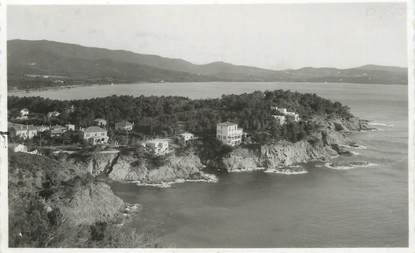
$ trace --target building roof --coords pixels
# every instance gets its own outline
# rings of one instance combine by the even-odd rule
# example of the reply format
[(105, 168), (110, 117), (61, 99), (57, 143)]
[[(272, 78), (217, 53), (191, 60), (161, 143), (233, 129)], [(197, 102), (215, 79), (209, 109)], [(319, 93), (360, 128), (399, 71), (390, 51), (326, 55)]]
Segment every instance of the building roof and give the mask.
[(188, 132), (184, 132), (182, 133), (178, 134), (184, 136), (186, 135), (190, 135), (192, 136), (195, 134)]
[(285, 114), (290, 115), (297, 115), (297, 113), (295, 112), (288, 112)]
[(86, 132), (107, 132), (106, 130), (96, 126), (92, 126), (87, 128), (83, 131)]
[(227, 122), (223, 122), (216, 124), (219, 126), (233, 126), (238, 124), (232, 122), (226, 121)]

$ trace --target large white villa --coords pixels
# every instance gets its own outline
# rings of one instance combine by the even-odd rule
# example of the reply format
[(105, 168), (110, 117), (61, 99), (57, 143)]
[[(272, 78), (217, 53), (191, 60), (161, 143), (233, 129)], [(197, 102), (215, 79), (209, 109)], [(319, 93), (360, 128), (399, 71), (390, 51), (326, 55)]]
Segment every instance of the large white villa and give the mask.
[(216, 136), (218, 140), (227, 145), (234, 146), (241, 144), (242, 140), (243, 133), (243, 129), (242, 128), (238, 128), (238, 126), (236, 123), (228, 122), (221, 122), (223, 123), (218, 123), (217, 126)]
[[(280, 108), (277, 106), (272, 106), (271, 109), (276, 111), (283, 115), (273, 115), (274, 119), (281, 125), (285, 124), (286, 122), (286, 118), (289, 118), (296, 122), (300, 121), (300, 118), (298, 113), (289, 111), (285, 108)], [(286, 117), (283, 117), (284, 116)]]
[(108, 143), (108, 140), (109, 138), (107, 134), (107, 130), (104, 129), (96, 126), (92, 126), (82, 130), (83, 134), (83, 138), (89, 142), (90, 144), (95, 145), (100, 144), (104, 144)]

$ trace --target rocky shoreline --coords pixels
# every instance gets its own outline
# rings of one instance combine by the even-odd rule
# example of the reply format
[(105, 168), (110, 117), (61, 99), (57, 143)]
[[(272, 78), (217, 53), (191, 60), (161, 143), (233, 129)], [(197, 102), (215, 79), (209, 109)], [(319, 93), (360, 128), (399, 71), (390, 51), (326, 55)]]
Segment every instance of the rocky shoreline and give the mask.
[[(295, 174), (302, 174), (302, 172), (288, 167), (312, 161), (320, 161), (327, 162), (334, 157), (341, 155), (354, 155), (350, 149), (365, 148), (358, 145), (350, 139), (351, 132), (373, 129), (368, 127), (368, 122), (355, 118), (345, 120), (335, 119), (316, 118), (312, 119), (320, 125), (320, 129), (305, 139), (295, 143), (283, 141), (262, 145), (255, 149), (244, 146), (235, 148), (221, 159), (223, 171), (230, 173), (235, 172), (243, 172), (263, 170), (268, 173)], [(148, 161), (143, 160), (137, 165), (137, 159), (132, 155), (118, 154), (94, 154), (90, 162), (80, 164), (93, 176), (104, 176), (111, 180), (123, 183), (134, 183), (141, 186), (169, 187), (174, 184), (189, 182), (204, 182), (213, 183), (218, 180), (216, 175), (206, 172), (206, 166), (196, 152), (190, 152), (186, 154), (178, 155), (174, 154), (168, 155), (162, 165), (154, 167)], [(75, 161), (70, 161), (77, 166), (81, 165)]]
[[(45, 247), (75, 245), (83, 247), (105, 242), (124, 245), (127, 241), (115, 242), (111, 239), (95, 241), (94, 236), (95, 230), (101, 230), (104, 238), (115, 232), (121, 235), (136, 230), (127, 226), (132, 216), (139, 214), (142, 207), (138, 204), (128, 204), (112, 192), (109, 182), (132, 183), (141, 186), (159, 187), (164, 188), (176, 184), (188, 182), (216, 183), (218, 176), (210, 172), (196, 151), (192, 150), (185, 153), (167, 155), (162, 163), (156, 166), (146, 159), (137, 160), (137, 156), (120, 152), (102, 153), (96, 152), (83, 157), (65, 155), (55, 160), (44, 156), (19, 153), (9, 156), (9, 176), (9, 197), (14, 205), (10, 205), (11, 215), (16, 223), (12, 245), (34, 245), (29, 243), (35, 235), (29, 235), (20, 221), (20, 211), (26, 200), (21, 200), (19, 196), (22, 191), (32, 195), (27, 201), (37, 201), (45, 223), (50, 224), (53, 235), (41, 244)], [(356, 119), (346, 120), (316, 118), (321, 128), (303, 140), (294, 143), (283, 141), (252, 147), (243, 145), (234, 149), (220, 159), (224, 173), (256, 171), (288, 175), (298, 175), (308, 173), (300, 164), (312, 161), (323, 161), (328, 168), (343, 169), (359, 166), (372, 166), (372, 164), (355, 163), (348, 166), (329, 161), (335, 156), (351, 154), (350, 148), (356, 149), (363, 148), (350, 139), (351, 132), (368, 130), (367, 122)], [(137, 243), (152, 243), (151, 239), (143, 241), (141, 236)], [(63, 231), (70, 231), (70, 235), (64, 235)], [(125, 237), (116, 240), (127, 240)], [(84, 233), (80, 238), (76, 235)], [(26, 185), (22, 189), (21, 184)]]
[(260, 150), (253, 151), (246, 148), (240, 147), (232, 151), (228, 156), (223, 159), (228, 172), (245, 172), (259, 170), (284, 174), (302, 174), (305, 172), (288, 169), (290, 166), (313, 161), (327, 161), (340, 155), (353, 155), (353, 151), (348, 150), (351, 148), (364, 148), (364, 146), (359, 146), (349, 138), (352, 132), (373, 129), (367, 126), (368, 121), (365, 121), (354, 118), (350, 121), (338, 120), (339, 119), (331, 120), (316, 119), (322, 126), (319, 132), (315, 133), (306, 140), (293, 143), (282, 141), (275, 143), (261, 146)]

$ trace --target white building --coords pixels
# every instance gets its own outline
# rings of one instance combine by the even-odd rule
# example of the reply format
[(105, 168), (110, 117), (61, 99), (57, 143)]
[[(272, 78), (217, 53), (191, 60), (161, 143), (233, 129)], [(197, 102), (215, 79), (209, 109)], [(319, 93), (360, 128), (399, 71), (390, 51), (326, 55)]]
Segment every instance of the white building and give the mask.
[(52, 127), (51, 126), (50, 135), (52, 137), (60, 136), (67, 131), (67, 128), (60, 125), (56, 125)]
[(51, 111), (53, 112), (48, 112), (47, 117), (48, 118), (58, 117), (60, 114), (60, 112), (56, 111)]
[(277, 110), (281, 113), (285, 115), (287, 114), (287, 109), (285, 108), (278, 108)]
[(90, 144), (95, 145), (100, 144), (104, 144), (108, 143), (109, 136), (108, 138), (107, 134), (107, 130), (101, 128), (96, 126), (92, 126), (82, 130), (83, 132), (83, 138), (89, 142)]
[(285, 124), (286, 122), (286, 116), (280, 115), (273, 115), (273, 116), (276, 121), (280, 126)]
[(241, 144), (242, 140), (243, 133), (243, 129), (237, 127), (239, 126), (236, 123), (228, 122), (217, 123), (217, 128), (216, 135), (217, 139), (223, 143), (231, 146), (235, 146)]
[(146, 149), (149, 152), (155, 155), (162, 155), (168, 153), (169, 149), (169, 143), (167, 139), (151, 139), (153, 140), (146, 141), (143, 145)]
[(39, 126), (35, 126), (38, 132), (44, 132), (49, 130), (51, 128), (49, 126), (41, 125), (37, 125)]
[(75, 131), (75, 125), (73, 124), (65, 124), (66, 129), (69, 131)]
[(29, 110), (26, 108), (24, 108), (20, 110), (20, 117), (19, 115), (18, 119), (27, 119), (29, 114)]
[[(271, 106), (271, 109), (277, 111), (283, 115), (287, 116), (288, 117), (297, 122), (300, 120), (299, 114), (298, 114), (295, 112), (290, 112), (286, 110), (288, 109), (284, 108), (280, 108), (276, 106)], [(273, 115), (274, 117), (275, 119), (275, 115)]]
[(187, 132), (185, 132), (180, 134), (179, 133), (178, 137), (181, 142), (186, 143), (195, 139), (195, 138), (194, 134)]
[(13, 135), (17, 136), (24, 139), (31, 139), (35, 136), (36, 136), (38, 132), (36, 127), (32, 125), (25, 125), (21, 124), (9, 123), (8, 128), (10, 129), (10, 133)]
[(300, 119), (299, 115), (297, 113), (293, 112), (288, 112), (287, 111), (286, 116), (291, 118), (295, 121), (298, 122)]
[(22, 144), (12, 143), (8, 145), (9, 149), (13, 151), (14, 152), (28, 152), (28, 150), (27, 146), (26, 146)]

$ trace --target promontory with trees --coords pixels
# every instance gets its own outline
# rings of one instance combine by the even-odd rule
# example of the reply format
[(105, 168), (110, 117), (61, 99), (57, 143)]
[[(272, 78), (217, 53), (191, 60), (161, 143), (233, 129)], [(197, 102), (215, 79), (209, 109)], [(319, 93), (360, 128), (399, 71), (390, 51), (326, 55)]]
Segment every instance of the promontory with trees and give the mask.
[[(188, 98), (168, 96), (164, 97), (146, 96), (137, 97), (129, 96), (114, 96), (82, 100), (63, 101), (37, 97), (17, 97), (13, 96), (8, 98), (9, 120), (16, 116), (21, 108), (27, 108), (33, 113), (40, 116), (29, 120), (25, 123), (35, 125), (72, 123), (80, 127), (86, 127), (92, 124), (97, 117), (106, 119), (110, 128), (118, 121), (127, 120), (135, 123), (132, 134), (141, 137), (166, 137), (176, 134), (177, 126), (182, 125), (185, 130), (201, 136), (214, 136), (217, 122), (231, 121), (236, 123), (252, 136), (253, 142), (262, 143), (283, 139), (295, 142), (302, 139), (317, 127), (310, 119), (317, 115), (347, 119), (352, 117), (348, 107), (338, 102), (333, 102), (313, 94), (303, 94), (296, 92), (277, 90), (276, 91), (254, 92), (249, 94), (235, 95), (226, 95), (216, 99), (205, 99), (193, 100)], [(272, 109), (274, 105), (287, 108), (298, 113), (302, 120), (298, 122), (289, 122), (280, 127), (272, 116)], [(52, 120), (46, 118), (47, 113), (52, 111), (64, 112)], [(73, 112), (64, 113), (72, 104), (75, 108)]]
[[(9, 242), (11, 247), (66, 247), (75, 245), (81, 247), (120, 247), (157, 246), (150, 230), (129, 226), (126, 217), (139, 216), (139, 208), (123, 201), (113, 193), (107, 184), (115, 181), (140, 185), (165, 186), (172, 183), (180, 183), (193, 180), (215, 182), (221, 173), (238, 171), (261, 170), (278, 173), (281, 168), (314, 160), (328, 160), (335, 155), (347, 154), (343, 147), (355, 144), (348, 138), (352, 131), (367, 129), (366, 122), (354, 117), (347, 106), (310, 94), (279, 90), (236, 95), (224, 95), (220, 98), (208, 99), (191, 99), (184, 97), (162, 96), (114, 96), (82, 100), (61, 101), (37, 97), (18, 97), (12, 96), (8, 98), (8, 123), (23, 126), (40, 126), (65, 125), (77, 126), (56, 136), (48, 131), (40, 132), (31, 138), (23, 138), (12, 134), (9, 139), (11, 144), (22, 144), (38, 151), (35, 155), (24, 152), (9, 152), (9, 199), (17, 200), (10, 205), (9, 227), (11, 227)], [(243, 129), (242, 141), (233, 147), (220, 141), (217, 131), (218, 123), (225, 123)], [(108, 132), (108, 142), (96, 145), (85, 141), (82, 135), (87, 128), (96, 124), (96, 119), (105, 119), (106, 124), (103, 128)], [(174, 137), (187, 132), (190, 141), (180, 142)], [(169, 140), (168, 152), (161, 152), (166, 147), (154, 140)], [(130, 122), (128, 130), (120, 130), (118, 122)], [(29, 117), (20, 117), (22, 107), (30, 113)], [(155, 144), (151, 153), (143, 143)], [(296, 117), (282, 118), (290, 113)]]

